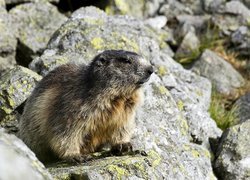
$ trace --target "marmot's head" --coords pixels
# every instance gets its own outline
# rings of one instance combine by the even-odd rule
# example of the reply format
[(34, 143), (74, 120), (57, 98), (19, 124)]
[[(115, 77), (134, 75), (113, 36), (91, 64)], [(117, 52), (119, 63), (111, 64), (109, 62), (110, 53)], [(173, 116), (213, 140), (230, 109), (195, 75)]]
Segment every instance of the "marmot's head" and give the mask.
[(134, 90), (142, 86), (146, 82), (147, 82), (150, 76), (153, 72), (153, 67), (141, 56), (133, 52), (126, 51), (120, 50), (106, 50), (94, 58), (89, 67), (94, 81), (98, 81), (98, 84), (101, 84), (105, 88), (110, 87), (118, 91), (120, 90), (122, 91), (127, 90), (129, 91)]

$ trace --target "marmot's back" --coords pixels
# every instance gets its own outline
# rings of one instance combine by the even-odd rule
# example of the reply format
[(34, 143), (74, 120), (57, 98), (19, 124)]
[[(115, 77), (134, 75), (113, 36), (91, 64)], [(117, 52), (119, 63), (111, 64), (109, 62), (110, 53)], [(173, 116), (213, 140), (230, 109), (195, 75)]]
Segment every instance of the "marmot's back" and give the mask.
[(44, 158), (48, 153), (47, 151), (51, 151), (48, 145), (47, 139), (51, 138), (48, 132), (48, 124), (50, 114), (56, 113), (56, 108), (54, 107), (56, 99), (60, 96), (61, 92), (64, 88), (67, 89), (71, 89), (71, 83), (69, 83), (70, 79), (72, 82), (77, 76), (77, 72), (79, 71), (79, 67), (75, 65), (71, 64), (67, 64), (59, 67), (52, 71), (39, 82), (31, 95), (26, 102), (23, 114), (21, 118), (20, 125), (19, 137), (35, 152), (38, 157)]
[(110, 144), (115, 151), (126, 151), (131, 150), (130, 140), (134, 124), (135, 109), (141, 100), (141, 87), (149, 78), (153, 71), (151, 65), (140, 56), (135, 53), (124, 51), (109, 50), (97, 55), (88, 66), (66, 65), (61, 66), (52, 71), (41, 80), (26, 103), (20, 125), (20, 137), (36, 154), (40, 160), (46, 161), (54, 156), (61, 159), (75, 159), (79, 161), (83, 160), (86, 155), (97, 150), (104, 144)]

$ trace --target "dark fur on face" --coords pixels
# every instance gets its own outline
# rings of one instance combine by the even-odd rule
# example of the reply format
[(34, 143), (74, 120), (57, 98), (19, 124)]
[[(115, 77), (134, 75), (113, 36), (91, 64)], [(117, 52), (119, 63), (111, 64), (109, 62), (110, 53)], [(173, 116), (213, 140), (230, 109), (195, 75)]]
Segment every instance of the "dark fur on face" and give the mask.
[[(21, 119), (19, 136), (36, 154), (41, 161), (45, 162), (53, 156), (60, 159), (76, 159), (81, 160), (86, 155), (97, 150), (102, 144), (109, 144), (113, 147), (130, 147), (129, 143), (133, 129), (135, 110), (142, 98), (141, 86), (148, 80), (153, 71), (152, 66), (141, 56), (133, 52), (118, 50), (107, 50), (96, 56), (88, 66), (81, 66), (70, 64), (63, 65), (52, 71), (40, 81), (25, 105), (24, 112)], [(128, 150), (132, 148), (120, 148)]]
[(115, 89), (120, 93), (123, 93), (125, 89), (130, 92), (138, 88), (149, 79), (150, 75), (153, 73), (153, 69), (151, 65), (149, 65), (143, 57), (133, 52), (126, 51), (120, 50), (117, 51), (113, 50), (107, 50), (95, 57), (91, 64), (89, 65), (88, 74), (92, 76), (94, 82), (96, 82), (100, 86)]

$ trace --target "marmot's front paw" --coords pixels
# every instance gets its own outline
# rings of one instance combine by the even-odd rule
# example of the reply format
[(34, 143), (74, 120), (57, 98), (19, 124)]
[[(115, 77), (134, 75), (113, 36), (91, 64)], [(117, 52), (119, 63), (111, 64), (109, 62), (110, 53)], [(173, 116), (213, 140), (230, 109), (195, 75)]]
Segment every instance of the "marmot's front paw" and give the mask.
[(121, 155), (126, 154), (132, 152), (133, 152), (133, 148), (131, 143), (129, 142), (125, 143), (124, 143), (113, 145), (111, 149), (111, 153), (114, 155)]
[(79, 164), (84, 163), (88, 161), (90, 161), (94, 158), (90, 155), (78, 155), (80, 156), (71, 157), (67, 159), (67, 162), (74, 164)]

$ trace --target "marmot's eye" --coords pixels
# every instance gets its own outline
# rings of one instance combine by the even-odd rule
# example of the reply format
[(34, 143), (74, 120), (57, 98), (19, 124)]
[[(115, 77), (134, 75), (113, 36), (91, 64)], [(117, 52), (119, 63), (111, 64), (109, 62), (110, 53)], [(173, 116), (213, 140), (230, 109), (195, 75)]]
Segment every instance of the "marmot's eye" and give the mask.
[(124, 63), (132, 64), (131, 63), (133, 62), (129, 59), (125, 58), (120, 58), (119, 60)]

